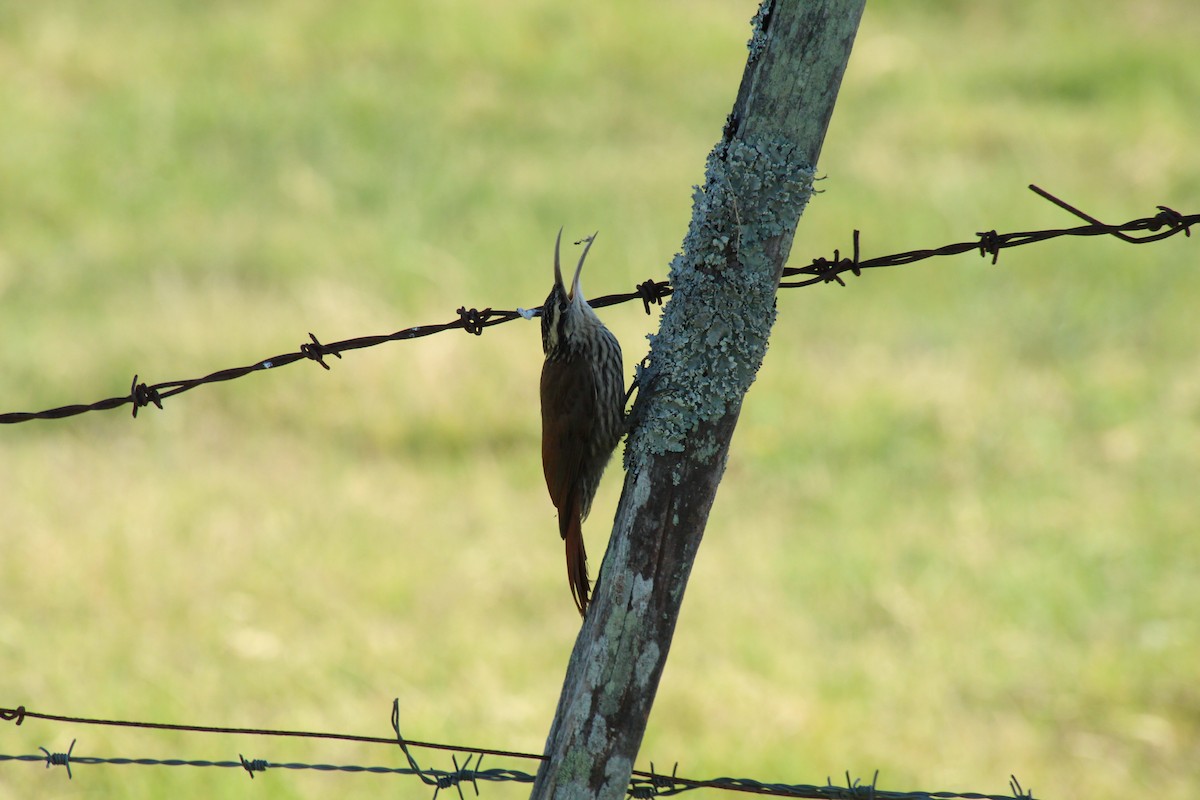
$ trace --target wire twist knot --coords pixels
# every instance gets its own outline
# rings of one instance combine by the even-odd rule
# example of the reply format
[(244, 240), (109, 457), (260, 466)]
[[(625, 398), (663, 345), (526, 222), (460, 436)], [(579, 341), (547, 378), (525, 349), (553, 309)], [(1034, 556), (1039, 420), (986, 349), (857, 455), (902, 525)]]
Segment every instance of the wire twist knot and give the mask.
[(1003, 242), (995, 229), (976, 233), (980, 237), (979, 246), (980, 255), (983, 257), (989, 254), (992, 256), (992, 264), (998, 263), (998, 255), (1003, 246)]
[(475, 308), (466, 309), (464, 306), (457, 309), (464, 330), (469, 334), (473, 334), (477, 336), (481, 335), (483, 327), (492, 314), (492, 308), (486, 308), (481, 311)]
[(665, 297), (670, 293), (669, 282), (665, 281), (655, 281), (651, 278), (636, 286), (636, 293), (639, 299), (643, 302), (645, 313), (649, 316), (651, 303), (661, 306)]
[(17, 726), (21, 725), (25, 719), (26, 709), (22, 704), (15, 709), (0, 709), (0, 720), (7, 721), (14, 721)]
[(1174, 230), (1182, 230), (1186, 237), (1190, 237), (1190, 228), (1192, 223), (1187, 221), (1183, 214), (1171, 208), (1164, 206), (1158, 205), (1159, 212), (1154, 219)]
[(132, 416), (136, 418), (138, 413), (138, 409), (146, 406), (152, 403), (160, 410), (163, 408), (160, 395), (157, 388), (147, 386), (147, 384), (138, 382), (138, 375), (135, 375), (131, 384), (130, 397), (133, 404)]
[(255, 777), (254, 772), (266, 772), (269, 763), (263, 759), (248, 760), (243, 755), (239, 753), (239, 758), (241, 765), (249, 775), (252, 780)]
[(860, 256), (860, 231), (856, 229), (853, 233), (853, 251), (852, 256), (843, 258), (840, 254), (840, 250), (835, 248), (832, 260), (821, 257), (814, 258), (811, 265), (810, 271), (826, 283), (835, 282), (844, 287), (845, 283), (839, 275), (843, 272), (850, 271), (857, 277), (861, 277)]
[(71, 745), (66, 753), (52, 753), (43, 747), (39, 747), (46, 756), (46, 768), (53, 766), (62, 766), (66, 767), (69, 779), (73, 779), (70, 766), (70, 759), (76, 742), (73, 738)]
[(671, 775), (661, 775), (656, 772), (653, 761), (650, 765), (650, 774), (648, 778), (636, 778), (631, 781), (631, 785), (627, 792), (628, 796), (637, 800), (646, 800), (663, 794), (670, 795), (676, 794), (687, 789), (678, 789), (676, 776), (678, 767), (678, 761), (674, 765)]
[(299, 351), (303, 356), (316, 362), (327, 371), (331, 369), (325, 362), (323, 358), (325, 354), (332, 354), (341, 360), (342, 356), (340, 352), (326, 348), (317, 338), (313, 333), (309, 332), (311, 342), (302, 344)]

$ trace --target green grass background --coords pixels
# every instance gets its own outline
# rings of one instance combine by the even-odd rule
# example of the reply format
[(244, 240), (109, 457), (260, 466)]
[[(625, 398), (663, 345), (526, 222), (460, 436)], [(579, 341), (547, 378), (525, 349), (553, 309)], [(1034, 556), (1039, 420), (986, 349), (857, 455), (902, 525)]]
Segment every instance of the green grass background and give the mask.
[[(1200, 780), (1200, 247), (1195, 236), (1137, 248), (1109, 240), (1062, 241), (1003, 253), (997, 266), (969, 255), (782, 294), (770, 354), (745, 406), (638, 765), (679, 763), (680, 774), (816, 783), (849, 771), (891, 789), (1005, 792), (1010, 772), (1042, 798), (1193, 797)], [(33, 410), (121, 394), (135, 372), (149, 382), (197, 376), (297, 348), (311, 330), (326, 341), (453, 319), (456, 306), (536, 306), (548, 290), (553, 234), (599, 231), (585, 285), (595, 295), (663, 276), (689, 218), (690, 193), (733, 100), (744, 62), (752, 2), (560, 3), (76, 2), (0, 4), (0, 411)], [(577, 625), (539, 464), (536, 383), (542, 354), (533, 323), (356, 351), (327, 371), (303, 365), (189, 393), (130, 420), (127, 409), (0, 430), (0, 705), (82, 716), (386, 734), (394, 696), (408, 737), (540, 752)], [(867, 256), (971, 238), (976, 230), (1071, 226), (1074, 220), (1024, 189), (1033, 181), (1109, 221), (1200, 206), (1200, 7), (1188, 0), (1107, 3), (879, 2), (868, 7), (819, 167), (827, 179), (799, 226), (793, 264), (846, 248), (859, 227)], [(253, 781), (231, 771), (77, 766), (74, 780), (35, 764), (0, 764), (0, 798), (429, 796), (414, 780), (272, 771)], [(402, 765), (395, 748), (117, 730), (31, 721), (0, 724), (0, 753), (64, 750), (77, 737), (76, 754)], [(633, 366), (656, 323), (633, 304), (603, 312)], [(612, 470), (585, 531), (597, 565), (621, 480)], [(486, 798), (525, 797), (524, 786), (486, 785)], [(427, 765), (449, 768), (447, 755), (419, 753)]]

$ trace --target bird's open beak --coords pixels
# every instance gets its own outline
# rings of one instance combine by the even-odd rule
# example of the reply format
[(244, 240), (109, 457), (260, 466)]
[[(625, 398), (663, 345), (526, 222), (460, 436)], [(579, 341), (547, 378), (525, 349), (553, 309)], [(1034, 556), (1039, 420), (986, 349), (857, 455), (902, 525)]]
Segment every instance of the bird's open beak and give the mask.
[(583, 240), (585, 247), (575, 270), (572, 283), (568, 291), (563, 281), (560, 260), (560, 252), (562, 228), (561, 227), (556, 238), (554, 264), (554, 277), (556, 286), (563, 287), (568, 299), (572, 301), (578, 296), (582, 297), (580, 278), (584, 262), (598, 232), (595, 233)]
[(582, 297), (580, 278), (583, 265), (587, 255), (599, 231), (584, 239), (585, 246), (575, 271), (572, 284), (571, 289), (568, 295), (569, 299), (573, 300), (577, 297)]

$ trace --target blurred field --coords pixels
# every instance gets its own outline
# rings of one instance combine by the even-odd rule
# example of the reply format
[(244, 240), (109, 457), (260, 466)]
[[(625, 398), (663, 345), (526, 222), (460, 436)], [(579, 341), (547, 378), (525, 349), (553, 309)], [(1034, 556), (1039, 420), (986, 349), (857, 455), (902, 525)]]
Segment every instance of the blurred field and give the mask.
[[(881, 788), (1004, 792), (1011, 772), (1042, 798), (1193, 797), (1200, 780), (1200, 249), (1195, 236), (1138, 248), (1100, 239), (1009, 250), (995, 267), (971, 255), (783, 294), (771, 352), (743, 412), (728, 471), (695, 570), (639, 765), (679, 763), (680, 774), (813, 783), (881, 770)], [(549, 3), (81, 2), (0, 3), (0, 412), (34, 410), (123, 393), (135, 371), (148, 381), (188, 378), (296, 348), (311, 330), (326, 341), (451, 319), (456, 306), (536, 306), (548, 290), (553, 232), (600, 232), (585, 286), (600, 295), (664, 273), (688, 220), (691, 188), (733, 102), (753, 3), (621, 1), (593, 6)], [(408, 737), (540, 752), (577, 625), (539, 464), (536, 383), (541, 357), (536, 326), (513, 323), (476, 337), (452, 334), (350, 354), (329, 372), (303, 365), (189, 393), (131, 419), (125, 410), (0, 429), (0, 705), (86, 716), (386, 734), (394, 696)], [(847, 247), (857, 226), (867, 256), (970, 238), (974, 232), (1076, 224), (1023, 188), (1033, 181), (1112, 222), (1151, 213), (1159, 202), (1189, 213), (1200, 209), (1200, 7), (1186, 0), (1110, 3), (880, 2), (869, 5), (819, 168), (828, 177), (798, 229), (795, 264)], [(77, 766), (74, 774), (0, 764), (0, 798), (429, 796), (424, 787), (392, 778), (270, 771), (253, 782), (227, 771)], [(393, 749), (59, 726), (0, 723), (0, 754), (63, 750), (77, 737), (76, 754), (401, 765)], [(604, 313), (634, 364), (656, 322), (631, 304)], [(596, 565), (621, 481), (612, 471), (586, 529)], [(487, 785), (484, 798), (524, 797), (525, 787)], [(449, 768), (448, 756), (420, 753), (428, 765)]]

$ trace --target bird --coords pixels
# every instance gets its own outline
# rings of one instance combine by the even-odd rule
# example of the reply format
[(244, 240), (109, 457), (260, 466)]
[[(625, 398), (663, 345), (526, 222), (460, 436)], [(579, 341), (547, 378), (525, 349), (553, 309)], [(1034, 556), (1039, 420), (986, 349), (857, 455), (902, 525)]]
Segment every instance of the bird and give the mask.
[(582, 521), (587, 517), (603, 472), (625, 429), (625, 395), (621, 347), (613, 333), (602, 323), (583, 295), (579, 276), (597, 233), (583, 239), (584, 249), (569, 285), (564, 282), (560, 264), (561, 227), (554, 248), (554, 283), (541, 311), (541, 327), (544, 361), (539, 385), (542, 422), (542, 460), (547, 489), (558, 514), (559, 532), (564, 542), (568, 581), (573, 599), (581, 617), (585, 616), (590, 598), (586, 551), (582, 535)]

